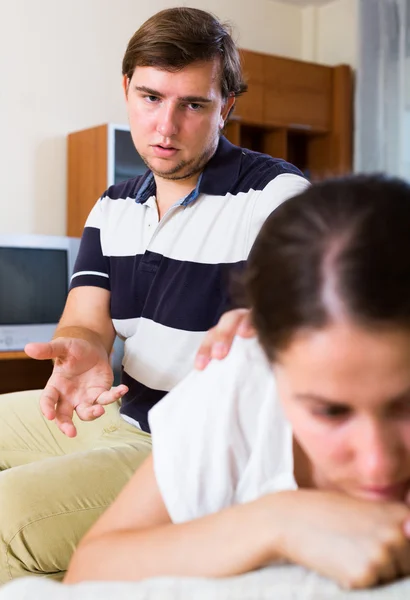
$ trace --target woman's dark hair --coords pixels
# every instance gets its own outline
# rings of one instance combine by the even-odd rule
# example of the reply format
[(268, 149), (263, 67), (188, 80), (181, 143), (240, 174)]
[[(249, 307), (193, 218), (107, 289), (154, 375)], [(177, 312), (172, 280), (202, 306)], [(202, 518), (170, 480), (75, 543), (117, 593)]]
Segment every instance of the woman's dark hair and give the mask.
[(261, 342), (270, 360), (275, 360), (278, 351), (285, 349), (297, 332), (303, 329), (321, 328), (336, 319), (345, 317), (361, 325), (370, 327), (387, 325), (410, 327), (410, 185), (400, 180), (380, 175), (365, 176), (361, 175), (315, 184), (299, 195), (283, 203), (268, 218), (258, 236), (250, 255), (245, 276), (246, 295), (253, 312), (253, 320)]
[(226, 99), (230, 96), (238, 96), (247, 90), (247, 86), (243, 79), (240, 59), (238, 50), (231, 36), (229, 27), (223, 24), (208, 12), (194, 8), (182, 7), (177, 7), (158, 12), (149, 19), (138, 29), (130, 40), (123, 59), (122, 68), (122, 73), (131, 79), (136, 66), (150, 66), (170, 71), (178, 71), (195, 62), (202, 61), (210, 61), (217, 57), (221, 60), (221, 89), (222, 97)]

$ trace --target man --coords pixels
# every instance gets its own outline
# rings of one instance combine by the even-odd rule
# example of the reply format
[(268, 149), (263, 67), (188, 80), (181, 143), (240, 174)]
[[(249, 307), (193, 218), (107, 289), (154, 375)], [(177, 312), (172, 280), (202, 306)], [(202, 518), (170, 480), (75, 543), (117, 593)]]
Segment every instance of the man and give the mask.
[[(229, 281), (234, 271), (240, 271), (264, 219), (280, 202), (307, 186), (299, 171), (287, 163), (232, 146), (220, 135), (237, 96), (245, 90), (238, 52), (227, 30), (211, 14), (188, 7), (161, 11), (146, 22), (131, 38), (123, 60), (123, 82), (133, 142), (149, 169), (144, 176), (110, 187), (96, 204), (87, 221), (67, 303), (52, 343), (27, 345), (26, 352), (35, 359), (55, 359), (54, 371), (40, 398), (41, 412), (23, 396), (0, 400), (0, 512), (0, 582), (29, 573), (47, 574), (60, 579), (79, 539), (116, 496), (151, 449), (147, 411), (191, 369), (197, 349), (205, 333), (230, 306)], [(125, 339), (122, 383), (114, 389), (109, 357), (116, 333)]]

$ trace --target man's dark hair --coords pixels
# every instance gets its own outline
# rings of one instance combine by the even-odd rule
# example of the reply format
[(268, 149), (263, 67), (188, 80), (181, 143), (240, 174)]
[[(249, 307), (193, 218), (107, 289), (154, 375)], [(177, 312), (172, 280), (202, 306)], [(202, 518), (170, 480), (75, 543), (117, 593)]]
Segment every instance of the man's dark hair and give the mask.
[(230, 96), (238, 96), (247, 90), (247, 86), (243, 79), (239, 52), (232, 38), (229, 28), (208, 12), (194, 8), (181, 7), (163, 10), (154, 15), (149, 19), (138, 29), (130, 40), (123, 59), (122, 68), (122, 73), (131, 79), (136, 66), (150, 66), (169, 71), (178, 71), (193, 63), (203, 61), (209, 61), (219, 58), (221, 65), (221, 89), (222, 97), (226, 99)]

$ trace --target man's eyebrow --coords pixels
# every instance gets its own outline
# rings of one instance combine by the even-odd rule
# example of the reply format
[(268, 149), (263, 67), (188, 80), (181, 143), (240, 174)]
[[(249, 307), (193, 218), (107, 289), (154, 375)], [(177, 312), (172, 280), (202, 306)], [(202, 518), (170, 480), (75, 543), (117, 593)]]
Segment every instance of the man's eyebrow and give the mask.
[(187, 103), (208, 103), (212, 102), (212, 100), (208, 98), (200, 96), (185, 96), (178, 99), (180, 100)]
[(138, 91), (154, 96), (160, 97), (164, 97), (164, 95), (158, 91), (155, 90), (147, 87), (145, 86), (135, 86), (135, 89)]
[[(178, 100), (183, 102), (190, 103), (209, 103), (213, 101), (208, 98), (200, 96), (185, 96), (183, 97), (179, 97)], [(161, 98), (166, 97), (162, 93), (158, 91), (145, 86), (135, 86), (136, 90), (147, 94)]]

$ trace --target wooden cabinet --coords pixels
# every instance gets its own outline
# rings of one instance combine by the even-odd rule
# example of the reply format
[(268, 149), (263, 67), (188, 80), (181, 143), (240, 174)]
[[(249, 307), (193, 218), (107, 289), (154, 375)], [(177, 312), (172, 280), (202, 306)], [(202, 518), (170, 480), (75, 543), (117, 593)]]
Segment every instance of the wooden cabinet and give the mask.
[(248, 84), (248, 91), (241, 97), (237, 100), (234, 113), (236, 117), (249, 124), (260, 124), (264, 123), (265, 103), (265, 72), (264, 55), (258, 53), (247, 51), (241, 51), (241, 59), (246, 80)]
[(67, 189), (68, 193), (67, 216), (67, 235), (75, 237), (81, 236), (86, 219), (93, 205), (107, 186), (108, 148), (108, 135), (107, 125), (102, 125), (68, 135), (67, 158)]
[[(346, 64), (332, 67), (243, 50), (241, 56), (249, 89), (236, 103), (235, 110), (225, 128), (225, 134), (232, 143), (287, 160), (298, 167), (313, 181), (350, 172), (352, 168), (353, 110), (353, 78), (351, 69)], [(73, 133), (68, 136), (68, 183), (67, 234), (76, 237), (81, 235), (86, 218), (97, 199), (109, 185), (144, 172), (145, 167), (133, 146), (128, 126), (104, 125)]]
[(23, 352), (0, 352), (0, 394), (17, 391), (37, 389), (43, 389), (52, 372), (53, 364), (51, 360), (38, 361), (30, 358)]
[(281, 125), (293, 129), (311, 129), (317, 132), (330, 130), (331, 124), (332, 76), (332, 68), (315, 64), (305, 63), (272, 56), (264, 56), (265, 76), (264, 119), (265, 125)]
[(105, 124), (69, 134), (67, 146), (67, 235), (73, 237), (80, 237), (86, 220), (93, 206), (104, 191), (111, 185), (145, 172), (146, 167), (136, 151), (131, 138), (129, 127), (125, 125)]
[(346, 65), (332, 67), (243, 50), (241, 54), (245, 74), (249, 87), (249, 91), (237, 100), (235, 110), (226, 128), (226, 135), (233, 143), (288, 160), (297, 166), (312, 180), (349, 173), (352, 169), (353, 153), (353, 76), (350, 67)]
[(235, 114), (243, 122), (257, 125), (278, 127), (282, 126), (295, 129), (307, 128), (320, 132), (329, 131), (331, 127), (332, 97), (332, 80), (333, 68), (326, 66), (243, 50), (241, 56), (244, 73), (249, 87), (248, 92), (238, 99)]

